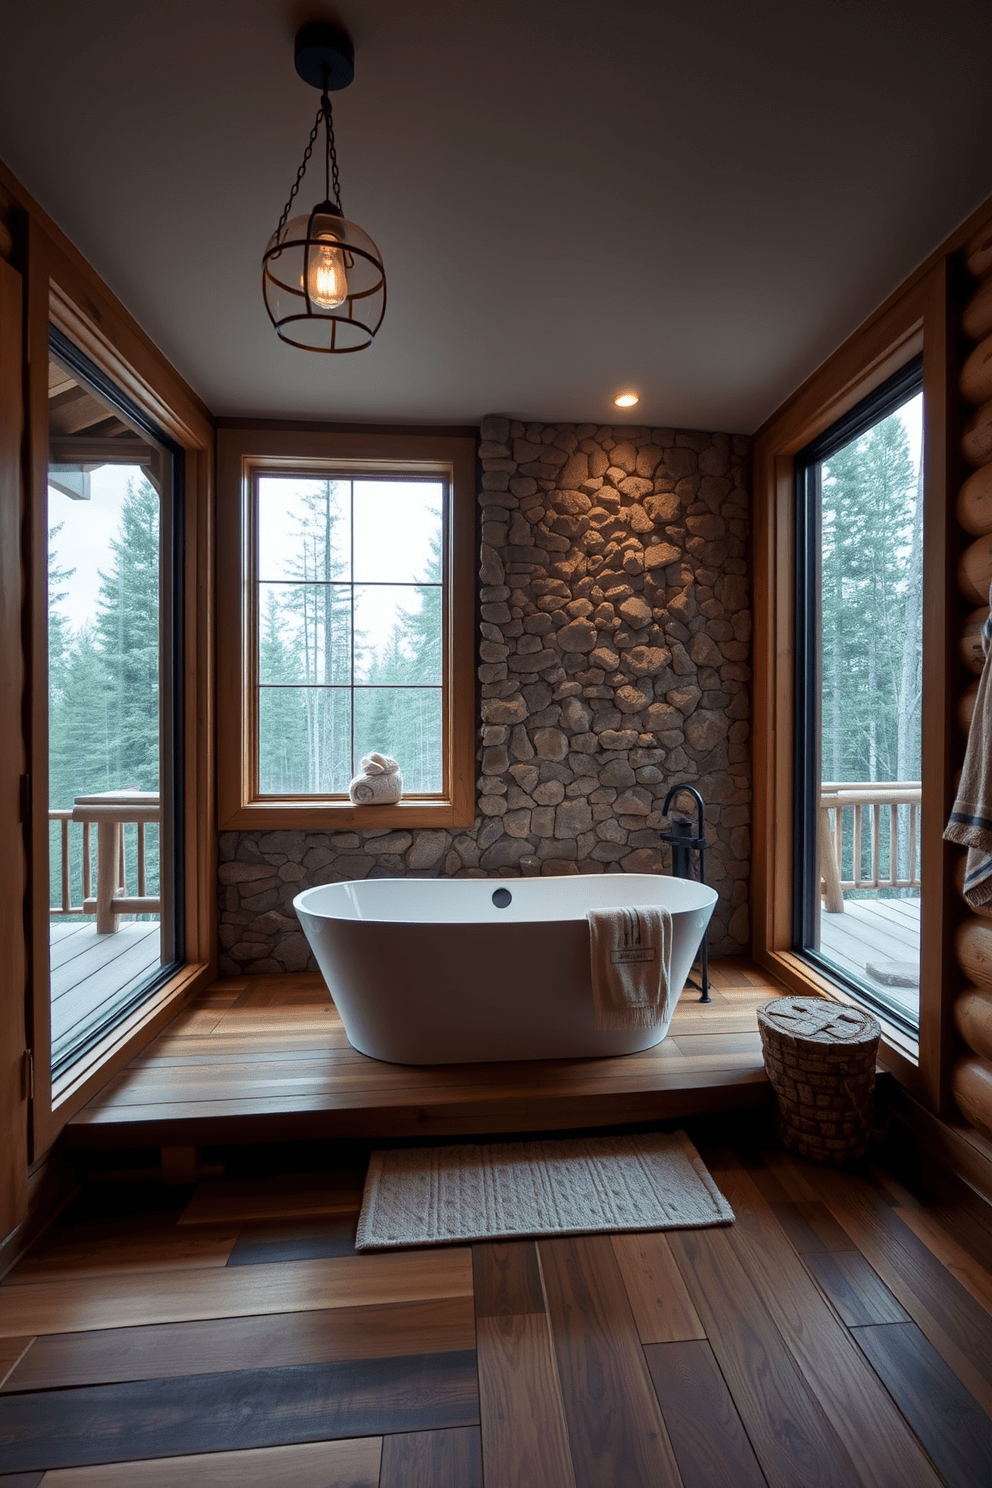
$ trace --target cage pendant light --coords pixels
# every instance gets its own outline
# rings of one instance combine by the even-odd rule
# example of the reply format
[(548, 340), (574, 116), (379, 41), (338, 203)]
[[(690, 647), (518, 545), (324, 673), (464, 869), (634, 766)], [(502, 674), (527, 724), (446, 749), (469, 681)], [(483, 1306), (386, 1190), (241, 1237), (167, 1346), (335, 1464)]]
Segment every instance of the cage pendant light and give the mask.
[[(321, 90), (321, 102), (299, 170), (275, 232), (270, 239), (262, 259), (263, 294), (267, 311), (279, 337), (294, 347), (325, 353), (346, 353), (370, 347), (384, 316), (386, 297), (385, 273), (378, 247), (362, 229), (345, 219), (342, 209), (330, 93), (348, 86), (353, 77), (353, 48), (349, 37), (335, 25), (314, 22), (299, 29), (295, 43), (296, 71), (305, 81)], [(324, 199), (307, 215), (289, 216), (322, 129), (324, 136), (325, 170)]]

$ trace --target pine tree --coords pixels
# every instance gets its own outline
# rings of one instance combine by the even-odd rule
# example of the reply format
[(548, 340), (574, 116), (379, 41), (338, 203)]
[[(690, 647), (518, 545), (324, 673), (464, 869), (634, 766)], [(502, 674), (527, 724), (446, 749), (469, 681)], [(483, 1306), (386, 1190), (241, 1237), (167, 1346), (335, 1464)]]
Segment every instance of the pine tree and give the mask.
[(438, 792), (441, 788), (442, 746), (440, 687), (442, 676), (442, 576), (441, 535), (439, 525), (431, 537), (430, 556), (424, 572), (409, 589), (411, 604), (400, 608), (400, 618), (392, 629), (387, 644), (365, 660), (368, 686), (356, 692), (356, 756), (373, 749), (393, 755), (399, 761), (404, 777), (404, 790), (409, 794)]
[[(922, 502), (903, 421), (892, 414), (823, 462), (821, 502), (822, 778), (837, 781), (890, 781), (917, 777), (920, 729), (919, 669), (921, 656)], [(888, 851), (888, 815), (882, 823), (883, 860)], [(852, 871), (854, 863), (845, 862), (845, 875)], [(847, 833), (846, 857), (853, 850)]]
[(114, 790), (132, 787), (153, 791), (159, 788), (160, 723), (159, 674), (160, 639), (159, 622), (160, 568), (159, 537), (159, 497), (144, 477), (130, 482), (122, 505), (119, 531), (110, 544), (114, 562), (109, 574), (102, 574), (96, 631), (105, 666), (107, 694), (110, 786)]
[(113, 736), (114, 721), (103, 653), (96, 645), (92, 627), (83, 627), (74, 638), (65, 667), (62, 703), (57, 716), (57, 726), (50, 731), (51, 784), (50, 799), (52, 806), (71, 807), (76, 797), (114, 789), (111, 762), (117, 753)]
[(297, 521), (298, 551), (291, 571), (299, 583), (289, 590), (286, 603), (297, 622), (302, 680), (306, 685), (297, 699), (285, 692), (279, 706), (290, 711), (301, 701), (306, 719), (307, 745), (303, 763), (304, 792), (322, 794), (345, 791), (351, 776), (351, 735), (350, 700), (346, 691), (337, 691), (337, 685), (351, 682), (351, 607), (347, 589), (341, 580), (350, 577), (345, 545), (339, 533), (340, 518), (335, 498), (337, 481), (313, 482), (313, 487), (304, 498), (304, 516)]
[(824, 462), (822, 485), (822, 619), (824, 691), (822, 758), (823, 778), (870, 781), (894, 779), (898, 753), (895, 699), (901, 666), (905, 616), (904, 593), (912, 525), (914, 475), (903, 424), (892, 415)]
[(301, 793), (306, 791), (308, 747), (307, 714), (299, 684), (302, 680), (302, 660), (292, 639), (293, 627), (288, 625), (277, 595), (270, 588), (260, 626), (259, 645), (259, 674), (262, 685), (259, 698), (259, 740), (260, 788), (263, 794)]
[(71, 646), (71, 627), (62, 607), (69, 591), (65, 584), (76, 573), (75, 568), (59, 568), (55, 542), (65, 523), (60, 523), (49, 530), (48, 565), (48, 666), (50, 719), (58, 714), (61, 707)]

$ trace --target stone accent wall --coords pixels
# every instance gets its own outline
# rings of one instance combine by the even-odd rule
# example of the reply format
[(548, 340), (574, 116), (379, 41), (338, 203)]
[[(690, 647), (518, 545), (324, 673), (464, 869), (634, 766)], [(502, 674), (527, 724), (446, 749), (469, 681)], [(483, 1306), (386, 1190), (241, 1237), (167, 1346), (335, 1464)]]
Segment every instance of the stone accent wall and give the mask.
[(707, 801), (708, 878), (720, 895), (710, 933), (715, 954), (738, 953), (748, 942), (747, 884), (750, 850), (749, 660), (751, 623), (746, 566), (748, 441), (739, 436), (642, 428), (527, 424), (490, 416), (481, 428), (480, 683), (478, 814), (470, 830), (226, 832), (220, 837), (221, 971), (230, 974), (304, 969), (313, 964), (291, 907), (292, 897), (305, 886), (341, 879), (403, 875), (485, 877), (668, 871), (668, 850), (658, 842), (662, 801), (673, 783), (695, 784)]

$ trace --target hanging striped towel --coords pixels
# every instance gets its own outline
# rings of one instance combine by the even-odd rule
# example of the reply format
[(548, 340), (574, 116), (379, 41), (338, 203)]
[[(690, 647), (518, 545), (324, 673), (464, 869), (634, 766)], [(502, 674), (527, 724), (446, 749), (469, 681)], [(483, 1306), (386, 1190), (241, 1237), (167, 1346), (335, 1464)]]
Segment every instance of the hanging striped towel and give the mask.
[(624, 908), (590, 909), (587, 913), (590, 935), (591, 976), (598, 1029), (650, 1028), (669, 1019), (672, 918), (668, 910), (658, 906), (633, 906)]
[(944, 836), (945, 840), (968, 847), (963, 895), (971, 908), (978, 909), (992, 902), (992, 681), (990, 655), (992, 640), (992, 613), (983, 630), (982, 643), (985, 657), (972, 718), (959, 788)]

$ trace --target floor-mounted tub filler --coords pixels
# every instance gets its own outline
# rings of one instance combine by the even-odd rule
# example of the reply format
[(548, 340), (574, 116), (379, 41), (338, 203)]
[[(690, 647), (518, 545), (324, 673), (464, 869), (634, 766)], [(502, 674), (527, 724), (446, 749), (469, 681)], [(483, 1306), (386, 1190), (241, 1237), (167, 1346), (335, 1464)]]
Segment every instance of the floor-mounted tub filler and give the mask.
[[(675, 1003), (687, 977), (718, 895), (706, 885), (659, 875), (623, 873), (534, 879), (382, 879), (329, 884), (303, 891), (293, 903), (353, 1047), (374, 1059), (415, 1064), (620, 1056), (650, 1047), (664, 1039)], [(590, 971), (590, 940), (586, 910), (662, 904), (673, 914), (670, 990), (661, 1022), (646, 1028), (599, 1030), (596, 1026)]]

